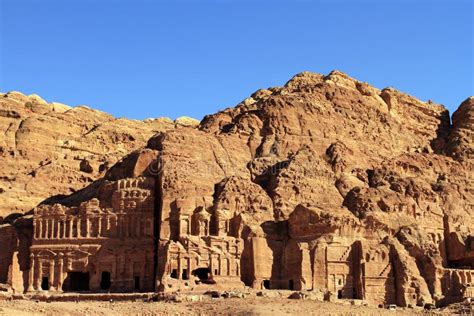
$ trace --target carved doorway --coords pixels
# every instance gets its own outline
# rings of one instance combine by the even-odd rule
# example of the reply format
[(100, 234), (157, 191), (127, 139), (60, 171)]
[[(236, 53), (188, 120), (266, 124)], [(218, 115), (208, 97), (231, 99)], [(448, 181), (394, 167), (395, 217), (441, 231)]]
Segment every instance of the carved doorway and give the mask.
[(207, 284), (215, 284), (215, 281), (212, 279), (211, 274), (211, 270), (208, 268), (199, 268), (194, 270), (193, 269), (192, 275), (193, 275), (198, 277), (200, 282)]
[(105, 290), (110, 289), (111, 285), (111, 276), (110, 272), (106, 271), (103, 271), (101, 275), (100, 289)]
[(65, 291), (88, 291), (89, 289), (89, 274), (87, 271), (86, 273), (82, 272), (68, 272), (67, 277), (63, 286)]
[(42, 280), (41, 285), (41, 289), (47, 291), (48, 291), (50, 287), (49, 278), (47, 277), (43, 277)]
[(135, 276), (134, 279), (134, 290), (139, 291), (140, 289), (140, 278), (139, 276)]

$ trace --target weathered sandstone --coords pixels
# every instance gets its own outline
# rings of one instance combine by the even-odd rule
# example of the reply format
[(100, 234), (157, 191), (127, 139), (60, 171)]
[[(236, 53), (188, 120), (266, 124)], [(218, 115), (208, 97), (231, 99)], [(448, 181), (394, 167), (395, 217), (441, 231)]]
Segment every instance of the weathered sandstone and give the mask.
[(121, 118), (117, 119), (106, 113), (82, 106), (72, 108), (60, 103), (48, 103), (36, 95), (26, 96), (18, 92), (11, 92), (0, 95), (0, 133), (4, 136), (0, 137), (0, 216), (5, 216), (11, 213), (23, 213), (30, 210), (43, 200), (55, 195), (68, 195), (84, 187), (104, 175), (106, 171), (122, 157), (131, 151), (145, 145), (148, 138), (158, 132), (168, 130), (181, 125), (191, 126), (198, 124), (189, 118), (181, 118), (175, 122), (164, 118), (140, 121)]
[[(66, 197), (56, 197), (35, 208), (33, 214), (10, 221), (15, 228), (3, 225), (1, 242), (11, 249), (2, 258), (2, 271), (11, 270), (10, 275), (24, 275), (21, 284), (9, 278), (15, 290), (31, 292), (42, 291), (161, 291), (194, 290), (201, 287), (242, 287), (322, 291), (328, 297), (362, 299), (371, 304), (396, 304), (401, 306), (451, 303), (473, 295), (474, 262), (473, 177), (473, 97), (467, 99), (454, 114), (452, 126), (448, 111), (441, 105), (423, 102), (392, 88), (380, 90), (337, 71), (325, 76), (306, 72), (297, 75), (282, 87), (259, 90), (236, 106), (205, 117), (198, 127), (171, 128), (153, 135), (142, 149), (136, 141), (130, 141), (129, 154), (105, 170), (97, 181)], [(85, 173), (95, 170), (94, 164), (81, 162), (77, 166)], [(32, 238), (20, 237), (19, 231), (27, 229), (29, 222)], [(17, 252), (23, 259), (12, 260)]]

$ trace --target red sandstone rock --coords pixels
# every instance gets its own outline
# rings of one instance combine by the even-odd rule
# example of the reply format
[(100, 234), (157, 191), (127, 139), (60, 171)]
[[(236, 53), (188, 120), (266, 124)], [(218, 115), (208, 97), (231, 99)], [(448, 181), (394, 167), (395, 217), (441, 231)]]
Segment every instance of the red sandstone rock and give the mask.
[(0, 95), (0, 131), (3, 135), (0, 139), (0, 216), (16, 212), (22, 213), (30, 210), (41, 201), (53, 195), (66, 195), (82, 188), (101, 177), (107, 169), (128, 153), (145, 145), (147, 140), (157, 132), (172, 129), (177, 125), (196, 126), (195, 120), (188, 118), (181, 118), (175, 122), (165, 118), (141, 121), (124, 119), (116, 119), (106, 113), (83, 106), (71, 107), (57, 103), (48, 103), (36, 95), (26, 96), (18, 92), (12, 92)]
[[(448, 112), (443, 106), (422, 102), (392, 88), (379, 90), (335, 70), (327, 76), (310, 73), (299, 73), (284, 86), (258, 91), (235, 107), (205, 117), (197, 129), (187, 126), (158, 133), (149, 139), (146, 147), (133, 151), (102, 174), (102, 178), (68, 197), (51, 199), (34, 210), (32, 247), (18, 251), (32, 257), (20, 271), (28, 276), (27, 291), (50, 287), (50, 291), (70, 290), (87, 285), (93, 292), (105, 287), (113, 291), (165, 291), (239, 287), (244, 284), (255, 288), (319, 290), (331, 297), (363, 299), (372, 304), (420, 305), (450, 303), (471, 294), (474, 275), (473, 221), (472, 116), (472, 98), (467, 99), (456, 112), (451, 127)], [(32, 111), (44, 113), (37, 100), (27, 107)], [(24, 114), (9, 110), (3, 113), (11, 119)], [(3, 243), (16, 238), (11, 232)]]

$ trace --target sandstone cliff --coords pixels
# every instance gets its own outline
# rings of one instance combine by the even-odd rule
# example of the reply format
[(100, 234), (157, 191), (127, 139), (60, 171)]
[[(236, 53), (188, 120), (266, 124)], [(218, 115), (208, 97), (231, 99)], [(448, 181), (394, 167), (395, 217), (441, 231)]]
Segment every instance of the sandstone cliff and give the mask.
[(158, 132), (172, 129), (177, 125), (195, 125), (197, 121), (187, 118), (179, 119), (175, 122), (166, 118), (142, 120), (117, 119), (106, 113), (83, 106), (73, 107), (58, 103), (48, 103), (36, 95), (26, 96), (16, 91), (0, 95), (0, 164), (0, 216), (5, 216), (11, 213), (28, 211), (44, 199), (59, 194), (66, 195), (84, 187), (101, 176), (124, 155), (137, 148), (144, 146), (149, 138)]
[[(114, 237), (134, 236), (152, 228), (127, 216), (135, 212), (153, 212), (155, 243), (153, 276), (156, 290), (172, 290), (192, 287), (188, 281), (191, 270), (203, 281), (239, 282), (258, 288), (322, 289), (343, 298), (361, 298), (375, 304), (392, 303), (403, 306), (430, 303), (445, 304), (470, 295), (474, 276), (473, 165), (473, 97), (467, 99), (454, 114), (452, 126), (448, 111), (441, 105), (423, 102), (392, 88), (380, 90), (334, 70), (326, 76), (307, 72), (296, 75), (282, 87), (259, 90), (236, 106), (205, 117), (197, 128), (186, 127), (159, 132), (148, 140), (146, 146), (127, 155), (93, 184), (65, 198), (52, 200), (63, 205), (43, 205), (35, 210), (35, 223), (58, 219), (65, 221), (80, 215), (86, 226), (84, 232), (55, 227), (67, 237), (62, 241), (66, 246), (69, 238), (90, 237), (89, 227), (118, 227)], [(32, 240), (36, 249), (47, 249), (51, 226), (42, 227)], [(117, 269), (115, 276), (130, 290), (133, 271)], [(148, 247), (135, 264), (146, 265), (150, 251)], [(100, 254), (88, 251), (88, 255), (100, 265)], [(103, 228), (90, 228), (93, 236), (100, 237)]]

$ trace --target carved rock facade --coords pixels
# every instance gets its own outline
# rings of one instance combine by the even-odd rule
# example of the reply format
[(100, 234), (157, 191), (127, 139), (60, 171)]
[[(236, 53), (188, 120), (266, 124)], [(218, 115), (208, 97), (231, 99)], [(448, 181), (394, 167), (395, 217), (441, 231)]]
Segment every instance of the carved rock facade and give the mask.
[[(431, 303), (442, 305), (473, 296), (474, 252), (472, 134), (473, 98), (466, 100), (455, 114), (452, 127), (447, 112), (442, 106), (423, 102), (392, 89), (379, 90), (336, 71), (326, 76), (309, 73), (298, 74), (283, 87), (258, 91), (235, 107), (206, 117), (197, 128), (185, 127), (155, 134), (145, 148), (131, 153), (106, 172), (103, 178), (52, 205), (39, 205), (31, 217), (23, 216), (2, 228), (2, 245), (8, 242), (8, 254), (3, 254), (0, 272), (13, 271), (9, 275), (24, 275), (22, 287), (13, 282), (17, 291), (159, 291), (194, 290), (202, 284), (224, 288), (248, 286), (260, 289), (322, 290), (339, 298), (363, 299), (373, 304), (421, 305)], [(32, 237), (21, 237), (20, 232), (29, 230)], [(0, 283), (8, 278), (0, 275)]]

